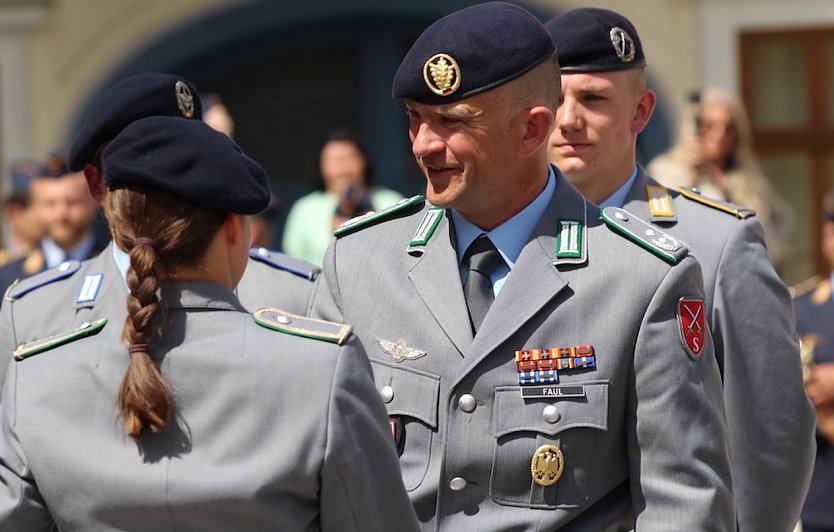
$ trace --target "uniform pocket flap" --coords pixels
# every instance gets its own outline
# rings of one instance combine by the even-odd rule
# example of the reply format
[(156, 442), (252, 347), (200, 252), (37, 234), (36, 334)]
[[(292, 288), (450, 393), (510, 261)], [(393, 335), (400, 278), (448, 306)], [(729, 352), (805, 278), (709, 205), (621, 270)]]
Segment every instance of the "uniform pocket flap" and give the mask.
[(495, 391), (495, 411), (494, 432), (496, 438), (516, 432), (531, 431), (551, 436), (570, 428), (584, 427), (607, 430), (608, 408), (608, 381), (597, 380), (571, 383), (572, 392), (576, 393), (576, 388), (581, 387), (584, 394), (579, 397), (564, 397), (526, 398), (522, 397), (522, 388), (518, 386), (507, 386), (497, 387)]
[(437, 429), (438, 403), (439, 399), (440, 377), (436, 375), (411, 368), (392, 365), (371, 359), (376, 386), (385, 404), (389, 416), (409, 416), (417, 419), (427, 424), (433, 429)]

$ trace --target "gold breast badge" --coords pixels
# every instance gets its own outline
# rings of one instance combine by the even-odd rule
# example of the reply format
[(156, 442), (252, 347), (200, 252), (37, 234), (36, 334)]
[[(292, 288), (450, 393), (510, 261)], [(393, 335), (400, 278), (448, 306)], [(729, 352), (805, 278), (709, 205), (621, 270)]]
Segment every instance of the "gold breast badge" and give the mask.
[(564, 468), (564, 456), (560, 448), (554, 445), (548, 444), (539, 447), (533, 455), (531, 462), (531, 474), (535, 483), (544, 486), (550, 486), (556, 483), (562, 475)]

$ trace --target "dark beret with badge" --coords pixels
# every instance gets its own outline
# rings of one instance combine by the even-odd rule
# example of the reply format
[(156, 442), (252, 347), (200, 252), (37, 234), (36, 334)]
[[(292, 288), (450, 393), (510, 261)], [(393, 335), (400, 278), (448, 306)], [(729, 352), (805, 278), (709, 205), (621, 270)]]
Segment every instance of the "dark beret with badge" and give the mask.
[(259, 164), (244, 154), (231, 139), (201, 121), (159, 116), (138, 120), (127, 126), (105, 149), (102, 160), (104, 170), (103, 179), (108, 188), (150, 188), (164, 191), (185, 200), (220, 211), (251, 215), (257, 214), (268, 207), (271, 196), (266, 172)]
[(551, 37), (556, 48), (562, 72), (597, 72), (614, 71), (646, 67), (644, 51), (638, 34), (632, 23), (622, 15), (610, 10), (598, 8), (578, 8), (566, 12), (548, 21), (545, 26)]
[(69, 150), (69, 168), (73, 171), (81, 171), (85, 164), (93, 163), (102, 145), (114, 138), (121, 130), (134, 121), (151, 116), (168, 116), (202, 120), (202, 108), (199, 95), (194, 85), (178, 76), (159, 73), (143, 73), (126, 79), (108, 89), (95, 102), (90, 109)]
[(554, 56), (554, 48), (548, 33), (537, 19), (523, 8), (503, 2), (490, 2), (461, 9), (436, 21), (420, 35), (402, 61), (394, 77), (392, 89), (393, 98), (413, 100), (430, 105), (450, 103), (490, 90), (517, 78)]

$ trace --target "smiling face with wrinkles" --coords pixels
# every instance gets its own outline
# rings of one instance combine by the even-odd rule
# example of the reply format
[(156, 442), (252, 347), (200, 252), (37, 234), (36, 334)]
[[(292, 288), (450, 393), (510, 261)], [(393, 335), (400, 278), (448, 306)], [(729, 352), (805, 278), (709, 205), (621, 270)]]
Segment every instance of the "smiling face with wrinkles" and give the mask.
[(409, 133), (415, 158), (427, 179), (426, 198), (434, 206), (454, 209), (467, 219), (485, 230), (490, 230), (508, 219), (524, 207), (543, 189), (547, 176), (543, 156), (535, 172), (529, 171), (533, 145), (542, 146), (547, 133), (545, 129), (541, 141), (531, 140), (530, 130), (548, 128), (553, 118), (540, 118), (541, 108), (530, 108), (513, 101), (513, 87), (510, 84), (446, 105), (429, 105), (405, 99), (409, 120)]

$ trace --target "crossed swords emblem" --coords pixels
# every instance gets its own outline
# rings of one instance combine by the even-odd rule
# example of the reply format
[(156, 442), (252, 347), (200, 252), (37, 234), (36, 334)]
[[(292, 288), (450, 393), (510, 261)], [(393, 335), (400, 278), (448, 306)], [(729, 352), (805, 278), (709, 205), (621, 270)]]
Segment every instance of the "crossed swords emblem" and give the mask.
[(693, 312), (689, 307), (685, 305), (681, 305), (687, 312), (692, 320), (691, 324), (687, 326), (686, 331), (686, 336), (689, 336), (693, 331), (696, 326), (698, 329), (694, 331), (700, 334), (702, 331), (702, 327), (698, 323), (698, 319), (703, 308), (703, 306), (699, 305), (696, 312)]

